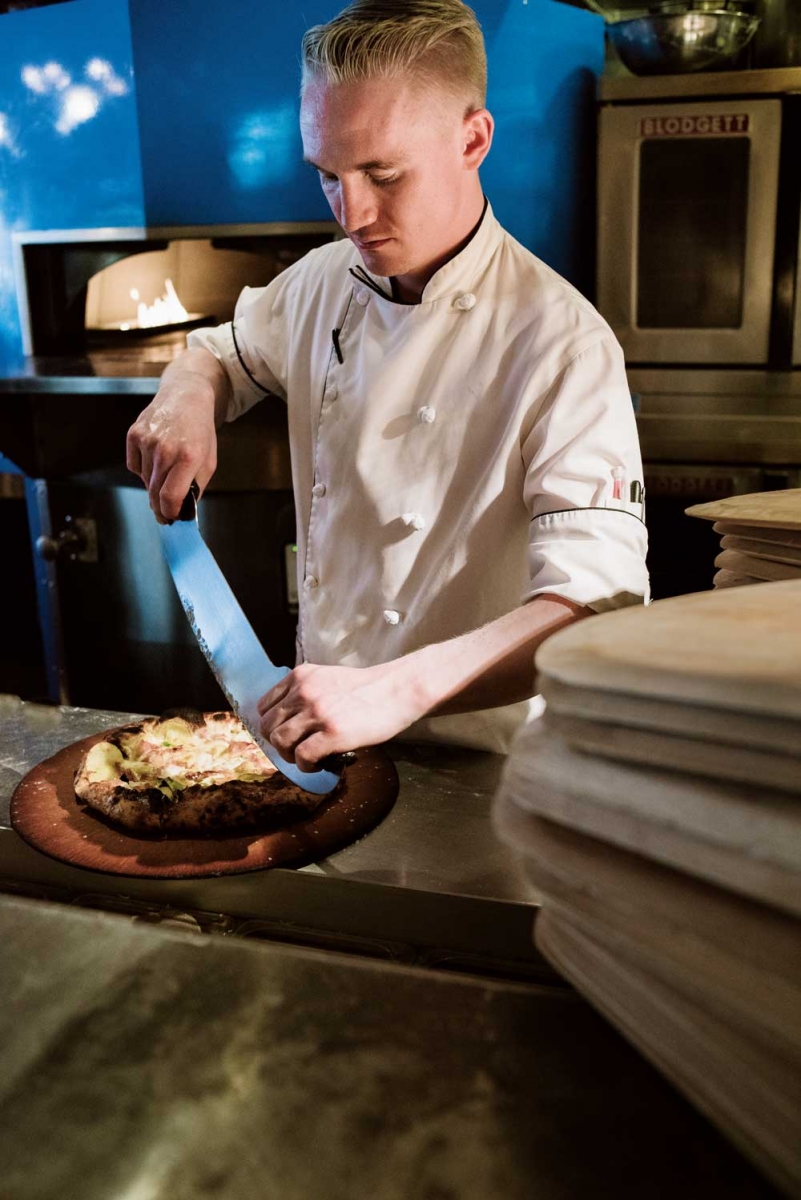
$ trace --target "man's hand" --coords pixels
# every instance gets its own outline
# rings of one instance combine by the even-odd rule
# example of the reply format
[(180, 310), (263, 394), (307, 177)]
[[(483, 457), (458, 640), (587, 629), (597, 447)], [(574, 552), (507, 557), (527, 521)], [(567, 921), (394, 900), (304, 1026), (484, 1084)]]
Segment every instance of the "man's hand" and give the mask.
[(564, 598), (547, 594), (535, 597), (528, 603), (485, 626), (444, 643), (431, 644), (396, 660), (364, 668), (357, 668), (304, 664), (297, 667), (259, 701), (262, 734), (285, 758), (305, 770), (330, 755), (381, 743), (390, 739), (424, 716), (458, 713), (510, 704), (532, 696), (536, 689), (534, 658), (537, 647), (549, 636), (574, 621), (592, 615), (592, 611)]
[(288, 761), (294, 762), (303, 770), (310, 770), (322, 759), (330, 755), (384, 742), (405, 729), (424, 714), (426, 703), (401, 681), (406, 672), (401, 661), (365, 668), (357, 668), (303, 664), (296, 668), (260, 700), (261, 733)]
[(194, 479), (202, 493), (215, 471), (217, 462), (217, 444), (216, 427), (221, 421), (230, 386), (222, 366), (208, 350), (197, 348), (188, 351), (166, 369), (158, 392), (149, 406), (145, 408), (129, 431), (127, 441), (127, 468), (142, 478), (148, 490), (150, 505), (158, 520), (163, 522), (175, 519)]

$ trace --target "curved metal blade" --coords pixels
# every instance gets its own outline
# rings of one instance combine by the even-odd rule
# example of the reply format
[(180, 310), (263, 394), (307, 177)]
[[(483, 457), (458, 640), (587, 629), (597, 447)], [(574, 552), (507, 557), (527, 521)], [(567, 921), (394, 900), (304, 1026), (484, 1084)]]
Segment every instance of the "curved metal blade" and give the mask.
[(276, 667), (265, 652), (217, 563), (200, 534), (195, 496), (191, 492), (177, 521), (159, 526), (163, 550), (182, 604), (204, 656), (233, 709), (269, 759), (291, 781), (310, 793), (322, 795), (331, 791), (339, 781), (339, 775), (329, 770), (307, 772), (288, 762), (261, 735), (257, 700), (289, 673), (289, 667)]

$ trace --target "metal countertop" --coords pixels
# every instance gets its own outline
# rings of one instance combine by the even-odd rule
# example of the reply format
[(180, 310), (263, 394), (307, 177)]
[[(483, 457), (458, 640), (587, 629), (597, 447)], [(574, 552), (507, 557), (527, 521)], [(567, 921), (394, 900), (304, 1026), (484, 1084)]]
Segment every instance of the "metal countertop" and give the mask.
[(0, 957), (4, 989), (0, 1013), (0, 1189), (5, 1200), (50, 1200), (57, 1196), (88, 1200), (241, 1200), (245, 1197), (317, 1200), (578, 1200), (588, 1196), (618, 1200), (709, 1200), (765, 1200), (777, 1194), (622, 1038), (576, 995), (555, 989), (454, 978), (413, 968), (132, 924), (119, 917), (0, 896)]
[(145, 349), (140, 348), (135, 351), (125, 350), (98, 352), (68, 357), (20, 357), (12, 361), (0, 362), (0, 394), (12, 395), (62, 393), (70, 395), (89, 394), (137, 394), (147, 397), (154, 395), (159, 385), (160, 375), (174, 356), (174, 351), (156, 348)]
[(27, 846), (10, 827), (9, 800), (16, 783), (29, 769), (61, 748), (95, 732), (135, 720), (139, 714), (43, 706), (0, 695), (0, 878), (83, 892), (122, 896), (192, 910), (291, 922), (302, 926), (471, 953), (532, 958), (531, 934), (537, 898), (520, 859), (496, 838), (491, 826), (491, 806), (504, 761), (503, 756), (451, 747), (394, 743), (389, 749), (399, 774), (400, 790), (394, 809), (376, 829), (348, 848), (307, 867), (193, 880), (155, 880), (106, 875), (64, 865)]

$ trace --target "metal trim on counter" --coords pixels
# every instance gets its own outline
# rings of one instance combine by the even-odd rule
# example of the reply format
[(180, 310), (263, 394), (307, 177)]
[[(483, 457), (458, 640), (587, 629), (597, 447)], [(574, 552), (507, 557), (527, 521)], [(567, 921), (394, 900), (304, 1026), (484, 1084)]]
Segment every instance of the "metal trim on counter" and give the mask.
[[(643, 460), (783, 466), (791, 470), (801, 463), (801, 417), (763, 417), (738, 414), (733, 416), (695, 414), (669, 415), (665, 413), (641, 413), (636, 417)], [(785, 486), (796, 487), (798, 483), (789, 483)]]
[(635, 406), (643, 460), (655, 461), (801, 467), (801, 371), (738, 370), (718, 368), (627, 367), (627, 376)]
[(116, 240), (156, 240), (188, 238), (210, 239), (236, 237), (271, 237), (325, 233), (343, 236), (340, 226), (335, 221), (319, 221), (273, 222), (261, 223), (161, 226), (107, 227), (100, 228), (31, 230), (19, 231), (12, 234), (12, 242), (16, 245), (82, 242), (100, 242)]
[(117, 394), (154, 396), (159, 387), (161, 370), (156, 374), (137, 378), (127, 377), (84, 375), (46, 375), (39, 373), (35, 366), (27, 364), (21, 368), (24, 373), (0, 379), (0, 394), (14, 395), (25, 394), (63, 394), (76, 395)]
[(599, 81), (598, 93), (601, 103), (620, 102), (639, 102), (650, 99), (683, 101), (689, 98), (722, 96), (728, 98), (758, 95), (778, 95), (801, 90), (801, 67), (782, 67), (745, 70), (640, 76), (630, 75), (602, 76)]
[(627, 376), (631, 391), (651, 407), (658, 403), (664, 410), (672, 410), (678, 404), (692, 405), (692, 411), (719, 411), (794, 412), (801, 416), (801, 370), (780, 371), (754, 368), (738, 368), (699, 366), (685, 367), (665, 365), (643, 366), (627, 365)]

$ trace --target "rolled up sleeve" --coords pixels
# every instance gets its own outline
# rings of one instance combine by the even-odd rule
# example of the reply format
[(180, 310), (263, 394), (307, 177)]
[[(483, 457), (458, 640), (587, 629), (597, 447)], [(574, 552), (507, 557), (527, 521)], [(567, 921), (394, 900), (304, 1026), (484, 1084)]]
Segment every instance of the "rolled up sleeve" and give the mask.
[[(630, 483), (644, 479), (637, 432), (621, 349), (610, 333), (573, 358), (560, 374), (538, 406), (522, 448), (526, 470), (524, 498), (531, 516), (528, 556), (531, 585), (523, 600), (545, 593), (557, 594), (598, 611), (649, 601), (649, 589), (646, 565), (647, 535), (640, 508), (630, 502)], [(612, 495), (616, 481), (621, 484), (622, 502)]]
[(225, 421), (233, 421), (266, 395), (274, 395), (286, 400), (284, 363), (286, 339), (283, 316), (285, 310), (283, 281), (280, 276), (265, 288), (244, 288), (237, 302), (233, 321), (213, 328), (206, 328), (190, 332), (187, 337), (187, 346), (207, 349), (216, 357), (226, 371), (232, 387), (232, 395)]

